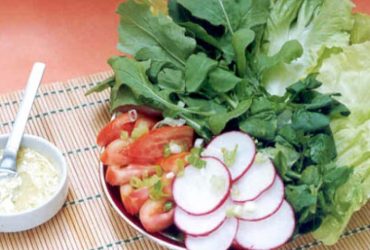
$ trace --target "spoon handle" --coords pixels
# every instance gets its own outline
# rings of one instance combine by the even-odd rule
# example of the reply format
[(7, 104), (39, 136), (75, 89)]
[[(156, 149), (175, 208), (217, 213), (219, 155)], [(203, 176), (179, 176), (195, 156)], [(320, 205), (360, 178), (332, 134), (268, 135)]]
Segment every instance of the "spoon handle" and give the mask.
[(23, 95), (23, 99), (22, 101), (13, 126), (11, 134), (7, 142), (4, 152), (4, 157), (6, 154), (15, 157), (19, 148), (24, 131), (33, 102), (42, 79), (43, 74), (45, 69), (45, 64), (43, 63), (36, 62), (33, 66), (31, 73), (28, 79), (27, 85)]

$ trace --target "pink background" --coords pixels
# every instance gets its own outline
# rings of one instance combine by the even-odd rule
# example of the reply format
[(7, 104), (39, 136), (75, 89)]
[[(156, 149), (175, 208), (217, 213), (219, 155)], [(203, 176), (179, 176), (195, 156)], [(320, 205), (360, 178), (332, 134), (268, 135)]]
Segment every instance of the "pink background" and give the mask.
[[(116, 49), (118, 18), (114, 11), (122, 0), (43, 0), (1, 0), (0, 5), (0, 93), (21, 89), (24, 87), (30, 69), (34, 61), (41, 61), (48, 64), (43, 83), (66, 80), (75, 77), (107, 70), (109, 69), (106, 63), (107, 58), (118, 53)], [(354, 0), (357, 5), (356, 11), (370, 13), (370, 0)]]

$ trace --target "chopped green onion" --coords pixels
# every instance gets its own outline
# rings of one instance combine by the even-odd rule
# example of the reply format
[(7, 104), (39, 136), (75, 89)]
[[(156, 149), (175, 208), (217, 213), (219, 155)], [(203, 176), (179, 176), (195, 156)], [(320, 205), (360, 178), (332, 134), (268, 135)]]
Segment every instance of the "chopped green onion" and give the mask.
[(157, 175), (153, 175), (153, 176), (143, 179), (143, 183), (142, 185), (147, 187), (151, 187), (152, 186), (159, 181), (160, 181), (160, 177)]
[(159, 179), (154, 185), (150, 187), (149, 194), (150, 199), (154, 200), (158, 200), (162, 198), (169, 196), (163, 192), (163, 184)]
[(186, 164), (184, 160), (182, 159), (176, 159), (177, 172), (177, 176), (182, 176), (184, 174), (185, 164)]
[(185, 125), (186, 121), (183, 119), (174, 119), (169, 117), (165, 117), (165, 119), (161, 121), (160, 121), (156, 124), (155, 124), (153, 128), (155, 129), (164, 126), (168, 125), (166, 126), (176, 127)]
[(160, 165), (157, 165), (155, 166), (156, 170), (156, 175), (158, 176), (162, 176), (163, 174), (163, 170)]
[(222, 176), (212, 175), (210, 181), (215, 192), (221, 192), (225, 189), (226, 183), (226, 179)]
[(129, 137), (129, 135), (127, 131), (121, 131), (120, 135), (120, 139), (125, 140), (127, 140)]
[(165, 212), (166, 212), (170, 211), (173, 207), (173, 203), (169, 201), (165, 203), (164, 208)]
[(242, 214), (242, 210), (243, 210), (242, 206), (238, 205), (233, 205), (235, 206), (228, 207), (226, 210), (226, 216), (229, 218), (233, 217), (237, 217), (241, 215)]
[(223, 159), (226, 165), (226, 166), (231, 167), (235, 162), (237, 154), (238, 148), (238, 144), (236, 144), (233, 150), (230, 150), (230, 151), (225, 148), (222, 148), (221, 150), (223, 154)]
[(187, 160), (191, 165), (195, 167), (200, 169), (206, 166), (206, 162), (200, 158), (201, 152), (202, 152), (202, 148), (192, 148), (190, 152), (190, 155), (188, 155)]
[(144, 122), (140, 122), (142, 123), (139, 123), (137, 127), (133, 129), (132, 133), (131, 134), (131, 138), (133, 139), (137, 139), (144, 135), (148, 133), (149, 131), (148, 125)]
[(133, 176), (130, 180), (130, 185), (134, 188), (139, 188), (143, 186), (143, 181), (139, 178), (135, 176)]
[(255, 162), (258, 163), (263, 163), (267, 161), (268, 159), (268, 155), (264, 154), (265, 153), (258, 152), (255, 157)]
[(169, 144), (166, 144), (163, 149), (163, 156), (165, 157), (169, 157), (171, 154), (171, 149)]

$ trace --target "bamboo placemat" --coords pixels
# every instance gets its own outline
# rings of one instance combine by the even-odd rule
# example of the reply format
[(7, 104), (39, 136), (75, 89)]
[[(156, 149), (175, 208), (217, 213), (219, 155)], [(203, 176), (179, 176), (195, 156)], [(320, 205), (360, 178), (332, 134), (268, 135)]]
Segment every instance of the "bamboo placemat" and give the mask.
[[(6, 234), (0, 234), (0, 250), (64, 249), (68, 250), (91, 249), (97, 250), (104, 249), (127, 249), (148, 250), (165, 249), (141, 235), (127, 225), (110, 207), (102, 192), (98, 177), (98, 160), (99, 150), (95, 143), (97, 131), (111, 118), (108, 109), (108, 93), (95, 94), (85, 97), (84, 93), (93, 85), (111, 75), (111, 71), (68, 81), (47, 85), (41, 87), (30, 116), (26, 132), (46, 138), (60, 148), (66, 157), (70, 172), (69, 178), (70, 184), (68, 198), (62, 210), (49, 222), (37, 228), (22, 233)], [(361, 250), (370, 249), (370, 202), (361, 211), (355, 214), (341, 240), (333, 247), (325, 247), (313, 239), (310, 235), (300, 238), (280, 249), (334, 249), (343, 250), (352, 249)], [(9, 133), (18, 108), (21, 92), (16, 92), (0, 96), (0, 133)]]

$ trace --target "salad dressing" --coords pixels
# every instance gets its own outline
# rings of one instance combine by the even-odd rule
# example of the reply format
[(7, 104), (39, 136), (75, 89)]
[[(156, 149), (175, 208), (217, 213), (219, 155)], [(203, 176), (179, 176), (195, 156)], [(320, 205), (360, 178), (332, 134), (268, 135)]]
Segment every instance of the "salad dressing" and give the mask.
[[(29, 148), (21, 148), (18, 153), (17, 158), (17, 176), (0, 180), (0, 215), (19, 213), (40, 206), (49, 199), (57, 190), (60, 177), (60, 174), (53, 164), (44, 156), (37, 152)], [(0, 150), (0, 157), (4, 153)]]

